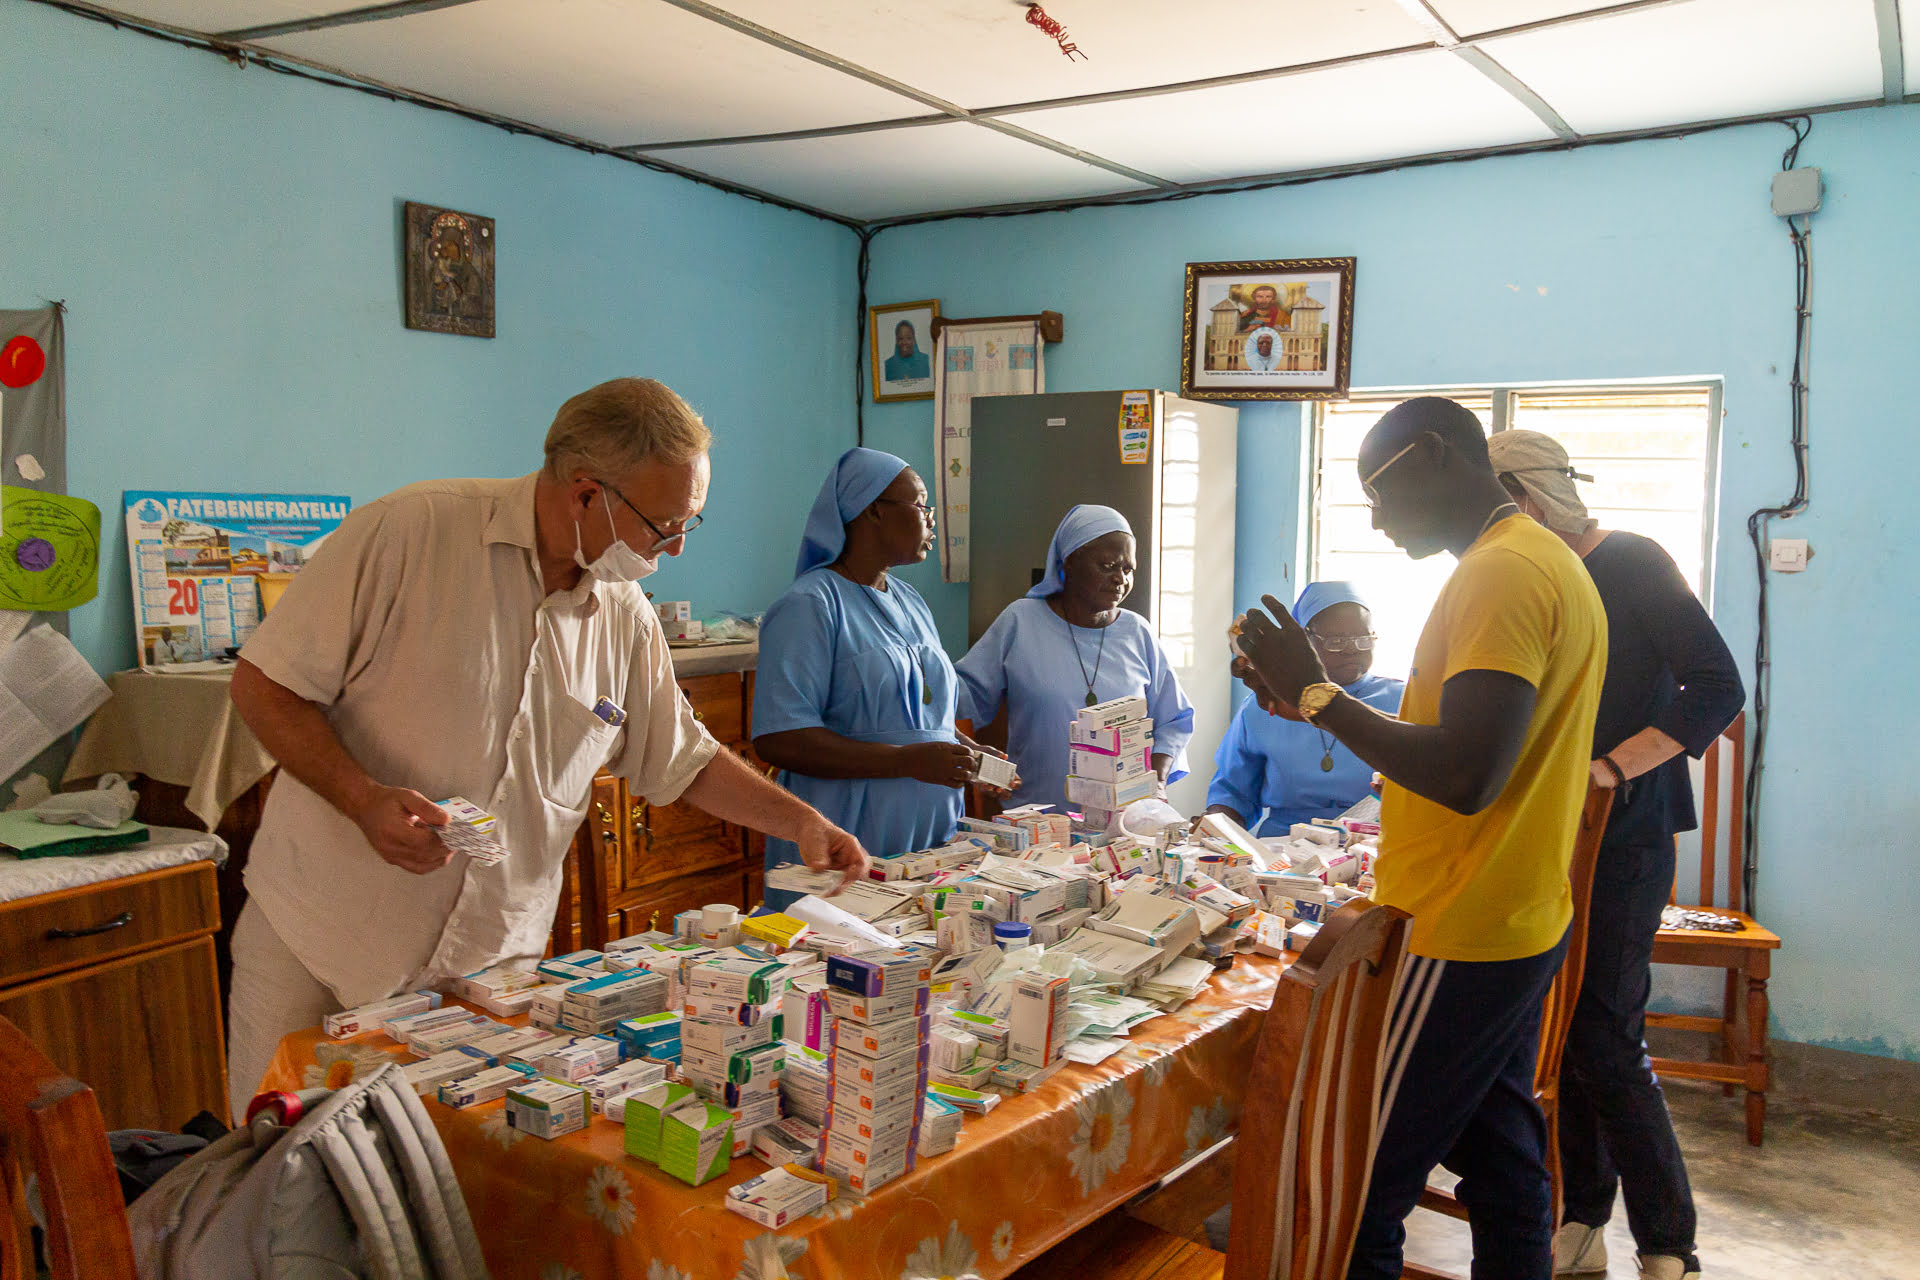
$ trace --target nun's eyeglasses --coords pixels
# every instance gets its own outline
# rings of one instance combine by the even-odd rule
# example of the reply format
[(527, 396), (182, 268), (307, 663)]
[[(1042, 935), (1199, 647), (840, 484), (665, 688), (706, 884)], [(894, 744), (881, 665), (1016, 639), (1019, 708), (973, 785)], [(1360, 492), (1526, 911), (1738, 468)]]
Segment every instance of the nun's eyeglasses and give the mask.
[(930, 523), (934, 522), (938, 510), (932, 503), (915, 502), (885, 497), (881, 497), (875, 501), (900, 505), (908, 505), (916, 508), (924, 521)]
[(1338, 636), (1330, 637), (1309, 628), (1308, 634), (1316, 644), (1329, 653), (1369, 653), (1375, 648), (1377, 635), (1371, 632), (1352, 636)]

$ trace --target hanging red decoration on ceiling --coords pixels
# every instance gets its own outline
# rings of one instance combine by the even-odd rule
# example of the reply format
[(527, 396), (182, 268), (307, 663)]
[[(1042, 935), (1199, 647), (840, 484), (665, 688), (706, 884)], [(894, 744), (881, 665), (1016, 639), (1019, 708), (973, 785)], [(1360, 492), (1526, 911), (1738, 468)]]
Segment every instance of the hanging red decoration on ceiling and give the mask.
[(1084, 61), (1087, 57), (1070, 39), (1064, 26), (1045, 12), (1041, 5), (1035, 3), (1027, 6), (1026, 21), (1057, 41), (1062, 53), (1070, 60), (1077, 56)]

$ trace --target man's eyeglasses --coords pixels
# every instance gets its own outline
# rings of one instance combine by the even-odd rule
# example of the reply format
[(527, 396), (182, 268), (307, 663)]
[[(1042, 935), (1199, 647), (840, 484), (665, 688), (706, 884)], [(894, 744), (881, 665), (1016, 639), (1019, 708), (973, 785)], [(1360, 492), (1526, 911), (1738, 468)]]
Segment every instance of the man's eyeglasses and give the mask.
[(679, 528), (670, 532), (662, 529), (653, 522), (615, 486), (601, 479), (602, 487), (611, 492), (639, 518), (655, 536), (657, 540), (656, 547), (684, 538), (703, 523), (703, 515), (696, 515), (681, 523)]
[(1369, 506), (1377, 508), (1380, 502), (1380, 497), (1371, 483), (1402, 457), (1416, 447), (1420, 440), (1416, 440), (1410, 443), (1361, 480), (1361, 487)]
[(1308, 635), (1320, 647), (1330, 653), (1369, 653), (1375, 648), (1377, 636), (1373, 633), (1349, 636), (1327, 636), (1308, 628)]
[(879, 502), (911, 506), (916, 508), (924, 521), (931, 523), (936, 519), (937, 508), (932, 504), (884, 497), (875, 500)]

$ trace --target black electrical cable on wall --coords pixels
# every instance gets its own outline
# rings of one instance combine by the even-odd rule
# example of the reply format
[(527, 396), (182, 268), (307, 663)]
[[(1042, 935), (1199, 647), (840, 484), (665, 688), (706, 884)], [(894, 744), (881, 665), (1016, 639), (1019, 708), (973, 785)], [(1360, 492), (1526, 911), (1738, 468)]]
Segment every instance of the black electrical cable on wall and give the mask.
[[(1781, 505), (1759, 508), (1748, 517), (1747, 529), (1754, 552), (1758, 584), (1754, 684), (1752, 698), (1754, 726), (1749, 767), (1745, 781), (1742, 883), (1745, 907), (1750, 912), (1755, 910), (1760, 793), (1771, 709), (1770, 700), (1771, 655), (1768, 536), (1772, 519), (1791, 519), (1809, 507), (1810, 474), (1807, 432), (1807, 362), (1811, 333), (1811, 215), (1804, 215), (1805, 227), (1797, 226), (1793, 217), (1786, 218), (1795, 263), (1794, 352), (1790, 382), (1791, 412), (1790, 440), (1795, 470), (1793, 498)], [(1795, 135), (1782, 158), (1782, 172), (1795, 168), (1800, 150), (1812, 129), (1812, 117), (1804, 116), (1782, 121)]]
[(854, 384), (856, 415), (856, 443), (864, 447), (865, 359), (869, 339), (867, 331), (868, 289), (871, 243), (876, 233), (872, 228), (863, 228), (858, 231), (859, 239), (857, 270), (856, 332), (854, 372)]

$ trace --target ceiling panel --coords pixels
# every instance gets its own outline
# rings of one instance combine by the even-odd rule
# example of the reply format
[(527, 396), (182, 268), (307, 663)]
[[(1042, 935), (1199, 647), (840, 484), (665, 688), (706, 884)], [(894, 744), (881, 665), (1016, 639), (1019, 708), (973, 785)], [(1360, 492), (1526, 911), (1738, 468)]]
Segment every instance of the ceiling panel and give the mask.
[(1478, 33), (1538, 22), (1608, 7), (1623, 0), (1430, 0), (1434, 8), (1458, 34), (1464, 37)]
[(867, 220), (913, 213), (1146, 189), (1130, 180), (977, 125), (955, 122), (816, 139), (670, 151), (661, 158), (686, 167), (841, 214)]
[(365, 6), (370, 0), (107, 0), (107, 7), (117, 12), (203, 33), (210, 34), (338, 13)]
[(1696, 0), (1493, 41), (1481, 46), (1556, 109), (1580, 133), (1604, 133), (1807, 107), (1878, 97), (1881, 83), (1873, 0)]
[(1898, 12), (1902, 31), (1905, 92), (1909, 94), (1920, 93), (1920, 0), (1900, 0)]
[(848, 3), (844, 0), (715, 0), (724, 10), (968, 108), (997, 106), (1259, 70), (1429, 42), (1429, 36), (1391, 0), (1315, 0), (1282, 4), (1268, 0), (1046, 0), (1045, 12), (1063, 25), (1085, 59), (1064, 57), (1055, 40), (1026, 22), (1026, 6), (1013, 0), (917, 0), (914, 4)]
[(266, 42), (269, 47), (502, 116), (537, 124), (611, 146), (860, 123), (928, 112), (921, 104), (790, 54), (655, 0), (478, 0), (472, 3), (396, 19), (292, 35)]
[(1426, 52), (1242, 85), (1012, 115), (1009, 122), (1124, 164), (1184, 183), (1545, 139), (1553, 135), (1530, 111), (1452, 53)]

